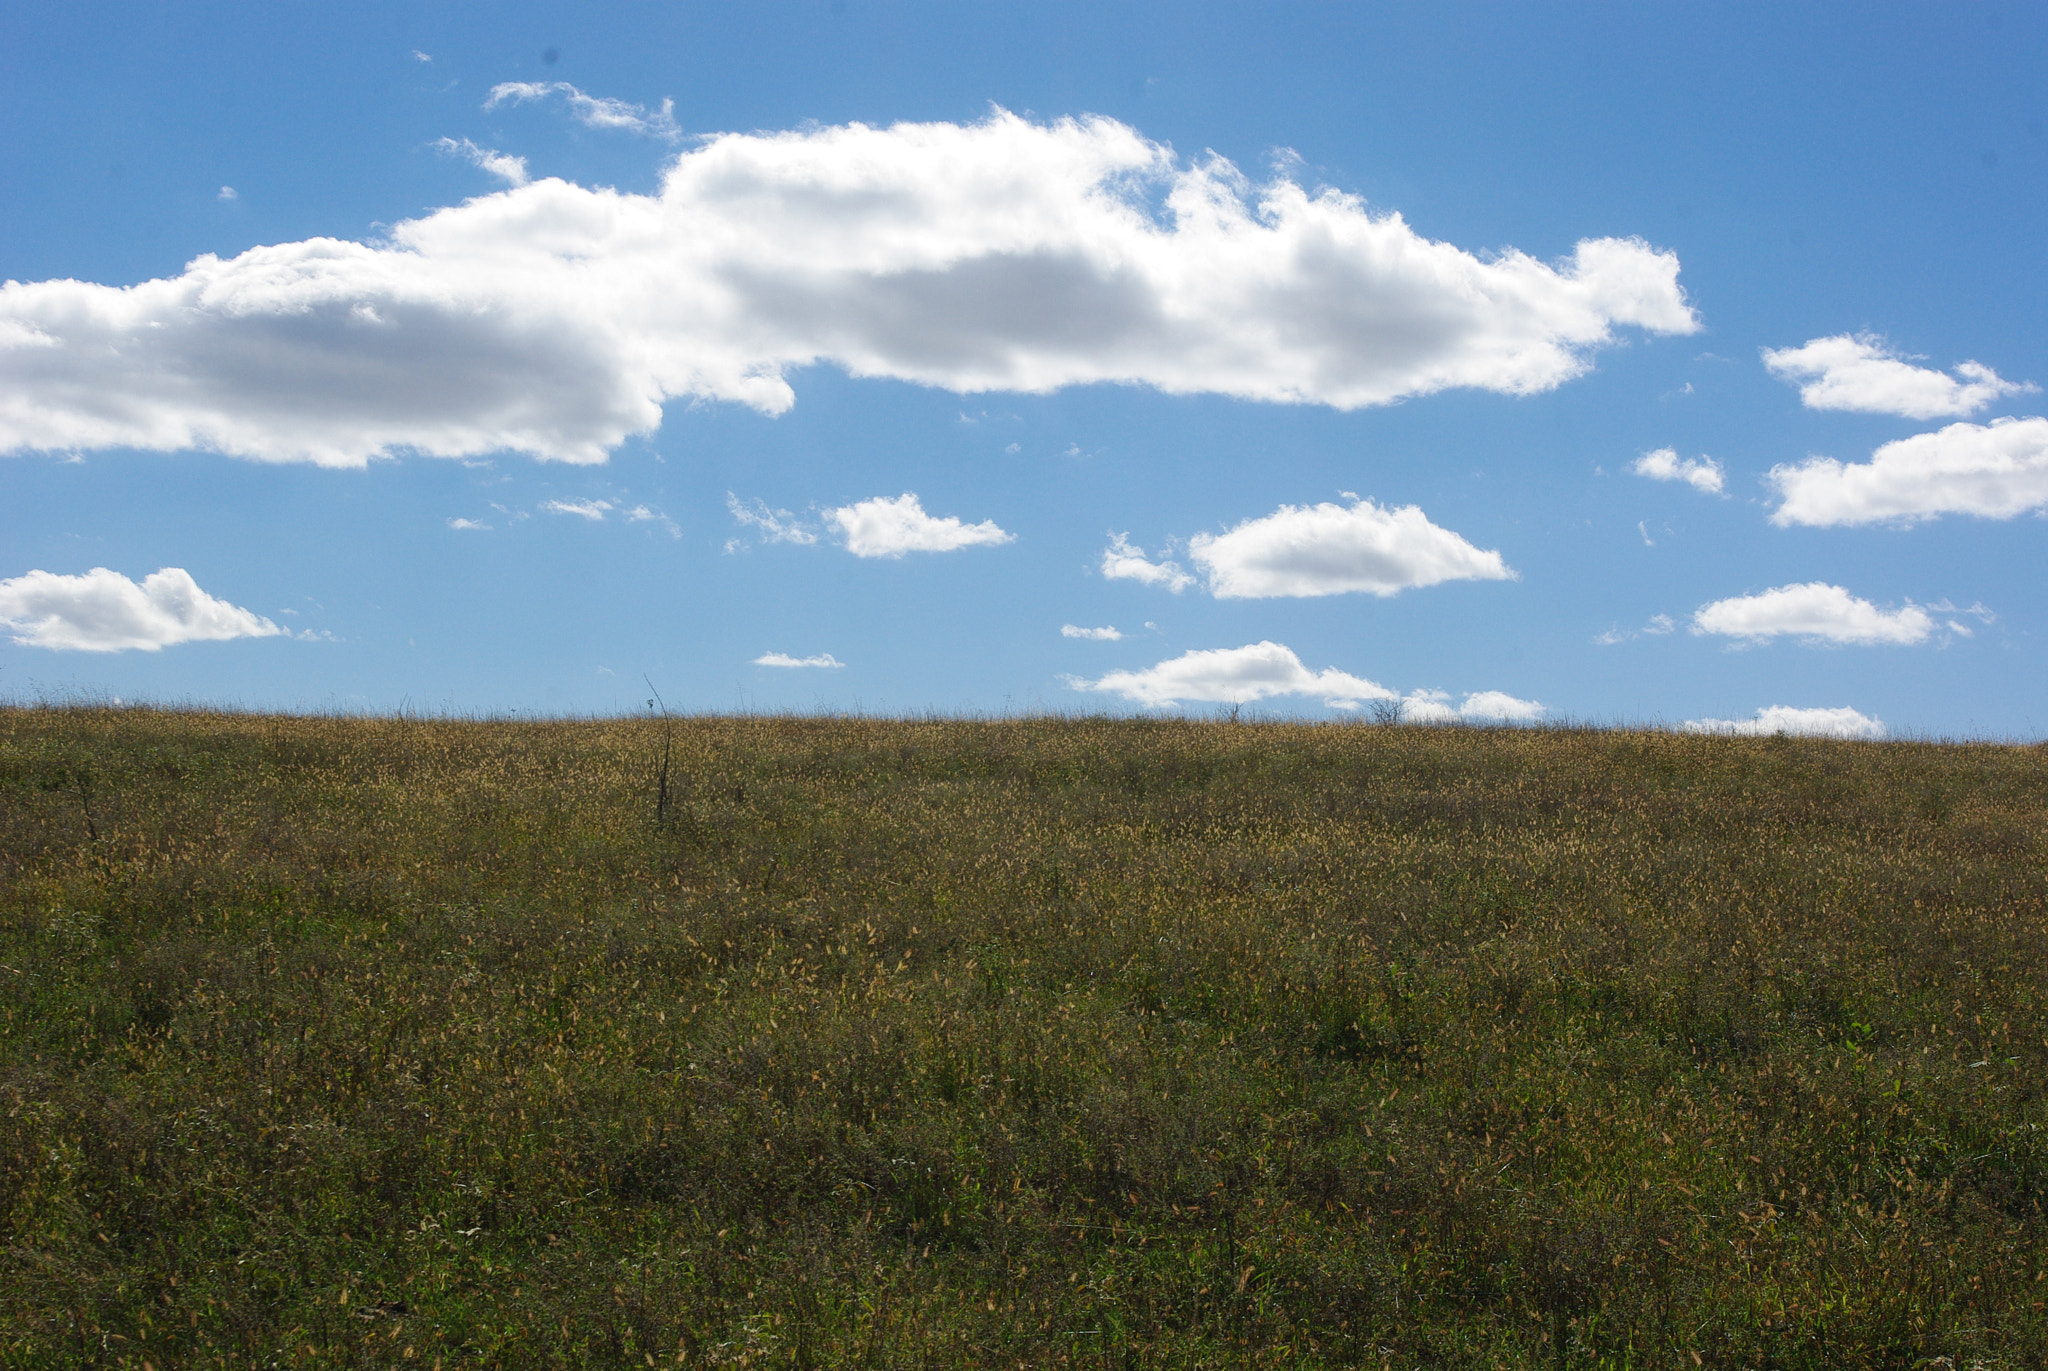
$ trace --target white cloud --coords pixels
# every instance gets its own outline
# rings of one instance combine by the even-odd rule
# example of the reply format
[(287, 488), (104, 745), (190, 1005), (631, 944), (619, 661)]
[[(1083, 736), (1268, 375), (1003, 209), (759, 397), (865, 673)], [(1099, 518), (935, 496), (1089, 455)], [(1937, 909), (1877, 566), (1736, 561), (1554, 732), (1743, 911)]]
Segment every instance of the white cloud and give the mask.
[(411, 52), (412, 57), (417, 61), (423, 63), (431, 63), (433, 58), (422, 51), (416, 49)]
[(937, 518), (925, 513), (917, 496), (907, 492), (897, 498), (878, 497), (826, 511), (826, 517), (840, 527), (849, 551), (862, 558), (898, 558), (911, 551), (944, 552), (972, 546), (998, 545), (1014, 541), (1014, 537), (989, 520), (969, 526), (956, 517)]
[(1787, 635), (1815, 642), (1850, 645), (1914, 645), (1927, 639), (1937, 626), (1928, 612), (1910, 602), (1897, 610), (1884, 610), (1838, 586), (1818, 581), (1779, 587), (1753, 595), (1729, 598), (1704, 605), (1692, 616), (1691, 631), (1696, 634), (1717, 634), (1756, 642)]
[(1681, 459), (1672, 448), (1664, 448), (1645, 453), (1634, 462), (1630, 469), (1635, 474), (1662, 481), (1683, 481), (1703, 493), (1721, 494), (1724, 486), (1724, 470), (1719, 462), (1704, 456), (1694, 459)]
[(145, 577), (140, 584), (102, 566), (81, 575), (62, 575), (39, 570), (0, 582), (0, 621), (17, 644), (51, 649), (108, 652), (136, 649), (150, 651), (185, 642), (285, 635), (287, 631), (268, 619), (204, 593), (184, 568), (166, 567)]
[(458, 156), (514, 187), (527, 185), (530, 179), (525, 158), (479, 146), (467, 138), (458, 139), (443, 136), (432, 146), (447, 154)]
[(1282, 506), (1275, 514), (1246, 521), (1220, 535), (1198, 534), (1188, 543), (1190, 557), (1205, 574), (1211, 594), (1223, 599), (1326, 595), (1364, 591), (1382, 597), (1451, 580), (1515, 578), (1497, 551), (1482, 551), (1456, 534), (1431, 523), (1417, 506), (1387, 508), (1362, 500), (1348, 507), (1326, 502), (1310, 507)]
[(1538, 702), (1520, 699), (1496, 690), (1489, 690), (1468, 694), (1460, 707), (1460, 714), (1468, 720), (1485, 719), (1515, 722), (1526, 722), (1541, 717), (1546, 711), (1546, 707)]
[(676, 522), (664, 513), (643, 504), (630, 507), (623, 512), (626, 519), (630, 523), (649, 522), (657, 524), (673, 538), (680, 539), (680, 529)]
[(1400, 716), (1405, 722), (1431, 724), (1466, 722), (1531, 722), (1543, 716), (1547, 708), (1539, 702), (1520, 699), (1499, 691), (1484, 691), (1467, 694), (1461, 706), (1452, 707), (1449, 691), (1423, 689), (1412, 691), (1400, 701)]
[(567, 501), (550, 499), (541, 503), (542, 509), (555, 513), (573, 515), (595, 522), (604, 520), (607, 513), (614, 508), (610, 502), (603, 500), (573, 500)]
[(1784, 498), (1770, 518), (1777, 525), (1833, 526), (1878, 523), (1906, 524), (1954, 513), (2004, 520), (2025, 512), (2048, 510), (2048, 418), (2000, 419), (1988, 425), (1962, 423), (1881, 445), (1868, 463), (1846, 464), (1827, 457), (1813, 457), (1799, 464), (1775, 466), (1765, 477)]
[(771, 509), (759, 498), (747, 504), (729, 490), (726, 505), (736, 521), (743, 526), (755, 528), (765, 542), (809, 545), (817, 542), (817, 534), (803, 525), (791, 511), (784, 509)]
[[(0, 285), (0, 449), (201, 448), (255, 459), (353, 466), (386, 455), (472, 456), (505, 450), (571, 462), (598, 462), (629, 436), (656, 430), (669, 399), (733, 401), (778, 414), (795, 402), (786, 374), (815, 363), (957, 391), (1045, 392), (1100, 381), (1350, 409), (1463, 386), (1521, 395), (1550, 389), (1582, 373), (1619, 327), (1685, 334), (1698, 326), (1677, 282), (1678, 259), (1633, 239), (1589, 239), (1556, 265), (1511, 250), (1481, 257), (1419, 236), (1395, 213), (1372, 213), (1357, 197), (1277, 178), (1256, 186), (1219, 158), (1188, 162), (1113, 119), (1036, 124), (998, 110), (981, 123), (835, 127), (709, 137), (678, 155), (653, 196), (541, 178), (400, 224), (376, 245), (321, 238), (193, 259), (181, 275), (122, 287), (58, 280)], [(498, 102), (565, 94), (582, 118), (656, 130), (661, 120), (545, 83), (498, 87)]]
[(771, 652), (753, 660), (754, 665), (779, 668), (842, 668), (846, 665), (828, 653), (801, 658), (778, 652)]
[(1066, 638), (1094, 641), (1119, 641), (1124, 637), (1123, 633), (1113, 626), (1090, 628), (1067, 624), (1061, 627), (1061, 635)]
[(1163, 586), (1176, 595), (1194, 583), (1194, 578), (1173, 561), (1152, 562), (1143, 548), (1131, 544), (1126, 533), (1114, 534), (1110, 546), (1104, 550), (1100, 563), (1100, 574), (1106, 579), (1131, 579), (1146, 584)]
[(671, 140), (680, 137), (681, 131), (673, 117), (673, 101), (664, 99), (659, 111), (617, 99), (590, 96), (568, 82), (506, 82), (493, 86), (483, 107), (487, 112), (507, 103), (518, 104), (560, 95), (567, 100), (574, 118), (588, 127), (636, 133)]
[(1873, 740), (1881, 740), (1887, 736), (1886, 726), (1879, 720), (1865, 715), (1852, 708), (1801, 708), (1785, 706), (1771, 706), (1758, 710), (1754, 719), (1730, 720), (1707, 718), (1685, 721), (1680, 727), (1687, 732), (1751, 736), (1780, 734)]
[(1292, 650), (1270, 640), (1234, 649), (1195, 650), (1142, 671), (1114, 671), (1094, 680), (1064, 678), (1072, 689), (1112, 693), (1145, 706), (1164, 707), (1183, 702), (1249, 703), (1278, 696), (1297, 695), (1319, 699), (1333, 707), (1350, 709), (1364, 701), (1396, 698), (1393, 692), (1374, 682), (1331, 668), (1311, 673)]
[(1912, 365), (1906, 356), (1889, 348), (1874, 334), (1817, 338), (1797, 348), (1761, 350), (1764, 363), (1774, 377), (1801, 386), (1801, 400), (1808, 408), (1890, 414), (1917, 419), (1970, 416), (2002, 396), (2038, 391), (2037, 385), (2004, 381), (1990, 368), (1969, 360), (1953, 368), (1954, 375)]
[(463, 517), (451, 517), (446, 521), (449, 528), (458, 531), (490, 531), (492, 526), (487, 523), (476, 521)]
[(234, 201), (240, 198), (234, 187), (227, 185), (222, 185), (217, 192), (217, 199), (223, 201)]

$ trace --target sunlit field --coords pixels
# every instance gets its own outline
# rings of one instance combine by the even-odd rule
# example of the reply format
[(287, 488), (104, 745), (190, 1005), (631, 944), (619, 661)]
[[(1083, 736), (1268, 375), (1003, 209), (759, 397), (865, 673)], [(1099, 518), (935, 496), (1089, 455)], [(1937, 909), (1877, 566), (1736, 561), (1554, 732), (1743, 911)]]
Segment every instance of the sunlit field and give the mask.
[(2037, 1367), (2047, 1363), (2047, 749), (1715, 737), (1639, 732), (1122, 720), (677, 719), (664, 784), (661, 720), (522, 723), (23, 708), (0, 711), (0, 1354), (6, 1367), (990, 1366)]

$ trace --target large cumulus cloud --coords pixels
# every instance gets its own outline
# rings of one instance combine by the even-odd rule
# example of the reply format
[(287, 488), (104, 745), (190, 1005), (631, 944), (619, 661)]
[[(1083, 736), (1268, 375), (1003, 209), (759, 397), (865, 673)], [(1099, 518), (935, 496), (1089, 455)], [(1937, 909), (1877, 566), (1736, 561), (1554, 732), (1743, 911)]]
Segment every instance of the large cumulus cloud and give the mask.
[(571, 462), (598, 462), (627, 436), (655, 429), (666, 400), (728, 400), (776, 414), (795, 402), (788, 374), (813, 362), (958, 391), (1039, 391), (1103, 381), (1353, 409), (1458, 386), (1518, 394), (1547, 390), (1582, 372), (1619, 326), (1682, 334), (1698, 327), (1677, 283), (1678, 259), (1631, 238), (1590, 238), (1557, 265), (1513, 251), (1483, 257), (1420, 236), (1395, 213), (1374, 214), (1356, 197), (1279, 178), (1255, 185), (1220, 158), (1189, 162), (1119, 122), (1095, 117), (1037, 124), (998, 110), (981, 123), (838, 127), (709, 137), (679, 156), (652, 197), (541, 179), (406, 222), (376, 245), (321, 238), (196, 259), (178, 276), (119, 287), (73, 280), (0, 286), (0, 450), (199, 447), (257, 459), (351, 465), (394, 451), (450, 456), (508, 449)]

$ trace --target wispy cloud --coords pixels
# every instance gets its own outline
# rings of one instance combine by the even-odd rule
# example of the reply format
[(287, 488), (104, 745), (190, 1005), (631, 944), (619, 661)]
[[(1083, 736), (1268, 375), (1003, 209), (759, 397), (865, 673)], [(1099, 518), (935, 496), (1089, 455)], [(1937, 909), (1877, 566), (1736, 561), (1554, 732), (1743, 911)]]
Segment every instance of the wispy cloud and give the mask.
[(1723, 599), (1700, 607), (1691, 618), (1692, 633), (1722, 635), (1755, 643), (1786, 635), (1814, 643), (1841, 645), (1914, 645), (1925, 641), (1938, 627), (1929, 612), (1909, 602), (1899, 609), (1882, 609), (1839, 586), (1818, 581), (1777, 587), (1757, 594)]
[(1908, 525), (1953, 513), (2005, 520), (2024, 513), (2048, 510), (2048, 418), (2000, 419), (1986, 426), (1963, 422), (1880, 446), (1867, 463), (1847, 464), (1824, 456), (1773, 468), (1766, 477), (1783, 498), (1770, 520), (1779, 526)]
[(432, 145), (445, 154), (459, 157), (515, 187), (527, 185), (530, 179), (524, 158), (480, 146), (466, 138), (456, 139), (443, 136)]
[[(818, 364), (960, 392), (1034, 392), (1105, 382), (1351, 409), (1461, 387), (1530, 395), (1571, 381), (1622, 329), (1681, 335), (1699, 326), (1677, 282), (1678, 259), (1635, 239), (1588, 239), (1556, 265), (1511, 250), (1481, 255), (1420, 236), (1399, 217), (1335, 190), (1304, 188), (1284, 168), (1257, 184), (1218, 157), (1190, 161), (1110, 118), (1036, 123), (999, 111), (979, 123), (825, 127), (709, 137), (676, 157), (653, 196), (542, 178), (396, 225), (375, 245), (319, 238), (194, 259), (179, 276), (126, 286), (57, 280), (0, 285), (0, 451), (199, 448), (264, 460), (358, 466), (381, 453), (463, 457), (510, 450), (559, 461), (598, 462), (629, 436), (653, 431), (674, 398), (732, 401), (777, 414), (795, 403), (789, 375)], [(550, 82), (500, 85), (492, 103), (559, 97), (584, 122), (672, 137), (673, 117)]]
[(1952, 375), (1911, 364), (1914, 359), (1890, 348), (1876, 335), (1860, 334), (1816, 338), (1797, 348), (1761, 350), (1766, 368), (1777, 378), (1800, 386), (1803, 405), (1814, 409), (1892, 414), (1917, 419), (1969, 416), (2005, 396), (2039, 391), (2035, 384), (2004, 381), (1990, 368), (1972, 360), (1957, 364)]
[(222, 185), (218, 190), (216, 198), (222, 201), (235, 201), (239, 199), (239, 195), (235, 188), (229, 185)]
[(568, 82), (506, 82), (493, 86), (483, 107), (488, 112), (502, 105), (544, 100), (559, 95), (565, 99), (574, 118), (588, 127), (629, 132), (673, 141), (682, 135), (673, 115), (673, 101), (667, 99), (656, 109), (612, 98), (591, 96)]
[(269, 620), (204, 592), (184, 568), (165, 567), (137, 582), (102, 566), (80, 575), (64, 575), (38, 570), (0, 582), (0, 626), (10, 630), (14, 643), (39, 648), (95, 652), (152, 651), (180, 643), (285, 635), (288, 631)]
[(1681, 481), (1704, 493), (1721, 494), (1724, 487), (1724, 470), (1720, 463), (1708, 457), (1681, 459), (1673, 448), (1663, 448), (1642, 454), (1629, 468), (1634, 474), (1661, 481)]
[(1748, 736), (1772, 735), (1817, 736), (1849, 739), (1880, 740), (1887, 736), (1886, 725), (1849, 707), (1829, 708), (1801, 708), (1785, 706), (1770, 706), (1758, 710), (1754, 717), (1744, 720), (1705, 718), (1685, 721), (1680, 727), (1686, 732)]
[(991, 519), (970, 525), (955, 516), (937, 517), (926, 514), (916, 494), (907, 492), (897, 497), (879, 497), (826, 511), (826, 518), (840, 527), (848, 551), (862, 558), (899, 558), (909, 552), (946, 552), (974, 546), (1000, 545), (1014, 541), (1014, 536), (998, 527)]
[[(817, 542), (818, 535), (793, 513), (786, 509), (772, 509), (758, 498), (748, 502), (742, 501), (729, 490), (727, 497), (727, 509), (741, 526), (754, 529), (764, 542), (809, 545)], [(726, 548), (728, 552), (736, 550), (742, 543), (736, 539), (728, 542)]]
[(753, 664), (766, 667), (783, 668), (822, 668), (833, 669), (842, 668), (846, 665), (828, 653), (799, 658), (781, 652), (769, 652), (753, 660)]
[(487, 523), (472, 520), (465, 517), (450, 517), (446, 522), (450, 529), (458, 531), (490, 531), (492, 526)]
[(1120, 641), (1125, 635), (1113, 626), (1091, 628), (1067, 624), (1061, 626), (1061, 635), (1066, 638), (1093, 641)]
[(1662, 636), (1674, 632), (1677, 626), (1671, 616), (1660, 613), (1652, 616), (1640, 630), (1612, 628), (1595, 637), (1594, 644), (1602, 646), (1610, 646), (1642, 636)]
[(576, 516), (595, 522), (603, 521), (614, 506), (607, 500), (563, 500), (549, 499), (541, 503), (540, 508), (553, 513)]
[(664, 513), (641, 503), (624, 510), (624, 517), (630, 523), (652, 523), (663, 529), (672, 538), (680, 538), (680, 529), (675, 520)]

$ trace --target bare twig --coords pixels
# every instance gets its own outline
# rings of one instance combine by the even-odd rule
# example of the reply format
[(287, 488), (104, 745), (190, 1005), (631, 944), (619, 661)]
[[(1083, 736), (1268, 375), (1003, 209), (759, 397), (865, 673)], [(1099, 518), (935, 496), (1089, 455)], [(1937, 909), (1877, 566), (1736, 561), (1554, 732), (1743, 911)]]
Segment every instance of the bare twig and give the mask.
[(666, 825), (670, 799), (669, 779), (672, 750), (672, 720), (658, 689), (653, 686), (650, 678), (643, 672), (643, 679), (648, 685), (653, 697), (649, 705), (658, 705), (664, 725), (664, 747), (658, 772), (657, 793), (657, 825)]

